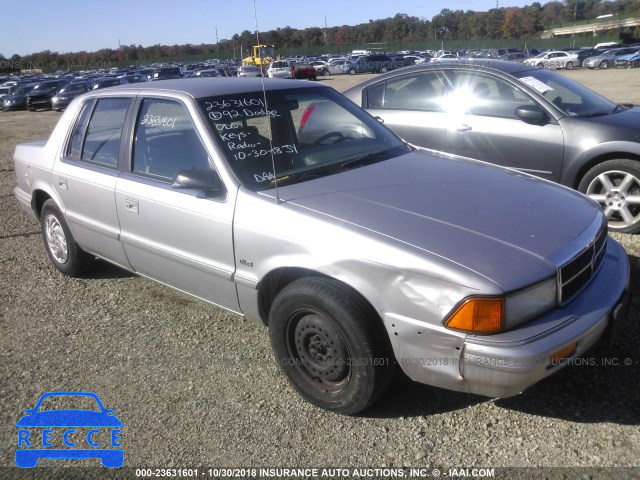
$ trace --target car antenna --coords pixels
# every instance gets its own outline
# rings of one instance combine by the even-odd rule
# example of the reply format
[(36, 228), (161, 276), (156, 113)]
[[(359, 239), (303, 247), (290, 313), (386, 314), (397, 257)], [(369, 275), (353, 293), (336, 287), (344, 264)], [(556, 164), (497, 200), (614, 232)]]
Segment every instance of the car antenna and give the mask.
[[(269, 111), (267, 101), (264, 74), (262, 62), (261, 62), (260, 68), (262, 72), (261, 78), (262, 84), (263, 99), (265, 112), (265, 117), (267, 121), (269, 141), (272, 169), (274, 178), (273, 181), (275, 189), (275, 195), (276, 203), (281, 203), (278, 186), (277, 174), (275, 166), (275, 160), (273, 150), (272, 139), (273, 137), (271, 129), (271, 121), (267, 112)], [(257, 16), (256, 4), (256, 0), (253, 0), (254, 17), (256, 36), (256, 45), (260, 46)]]

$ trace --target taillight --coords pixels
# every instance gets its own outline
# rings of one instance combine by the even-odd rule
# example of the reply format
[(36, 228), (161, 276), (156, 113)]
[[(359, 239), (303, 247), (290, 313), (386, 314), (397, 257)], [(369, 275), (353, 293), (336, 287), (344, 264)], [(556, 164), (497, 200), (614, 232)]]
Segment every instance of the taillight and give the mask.
[(300, 129), (302, 129), (305, 125), (309, 118), (311, 114), (317, 107), (317, 105), (312, 105), (308, 107), (307, 107), (300, 121)]

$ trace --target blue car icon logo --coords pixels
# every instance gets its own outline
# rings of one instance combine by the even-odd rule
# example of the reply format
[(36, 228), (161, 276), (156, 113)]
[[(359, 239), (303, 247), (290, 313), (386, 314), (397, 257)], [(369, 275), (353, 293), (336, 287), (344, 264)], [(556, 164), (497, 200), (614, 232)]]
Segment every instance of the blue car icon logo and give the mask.
[[(20, 468), (34, 468), (40, 458), (63, 459), (100, 459), (105, 468), (120, 468), (124, 462), (124, 453), (121, 443), (121, 429), (123, 424), (114, 414), (114, 410), (105, 408), (96, 393), (77, 391), (58, 391), (43, 394), (33, 409), (25, 409), (25, 415), (17, 422), (18, 432), (18, 446), (15, 452), (15, 463)], [(77, 408), (67, 408), (73, 405)]]

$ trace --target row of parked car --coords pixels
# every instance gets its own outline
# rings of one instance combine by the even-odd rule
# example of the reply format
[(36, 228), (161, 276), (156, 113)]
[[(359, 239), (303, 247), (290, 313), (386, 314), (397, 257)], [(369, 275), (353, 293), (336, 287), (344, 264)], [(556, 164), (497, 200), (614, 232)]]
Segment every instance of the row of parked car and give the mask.
[(438, 62), (484, 59), (506, 60), (523, 63), (540, 68), (563, 69), (572, 69), (577, 67), (598, 68), (606, 69), (611, 67), (626, 68), (634, 68), (640, 66), (640, 45), (610, 48), (607, 44), (602, 47), (544, 51), (534, 49), (524, 50), (511, 48), (497, 49), (461, 50), (444, 50), (424, 52), (395, 52), (333, 57), (327, 56), (308, 59), (290, 58), (272, 62), (267, 69), (266, 73), (269, 77), (292, 78), (291, 72), (295, 65), (299, 65), (301, 61), (306, 65), (315, 68), (317, 76), (326, 75), (369, 73), (382, 73), (402, 67)]

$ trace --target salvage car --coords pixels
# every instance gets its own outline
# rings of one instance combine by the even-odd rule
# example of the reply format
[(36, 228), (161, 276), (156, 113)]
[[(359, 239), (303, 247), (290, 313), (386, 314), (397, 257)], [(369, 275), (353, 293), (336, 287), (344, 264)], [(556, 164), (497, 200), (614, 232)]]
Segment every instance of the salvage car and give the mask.
[(557, 69), (565, 69), (570, 70), (577, 66), (581, 66), (581, 61), (579, 58), (577, 53), (571, 53), (563, 51), (553, 51), (549, 52), (544, 52), (535, 57), (524, 60), (524, 64), (528, 66), (533, 66), (538, 68)]
[[(620, 321), (628, 304), (629, 263), (623, 248), (607, 234), (606, 217), (597, 203), (566, 187), (484, 162), (413, 148), (352, 102), (326, 85), (282, 79), (210, 79), (155, 82), (93, 91), (72, 101), (48, 140), (17, 145), (15, 152), (16, 196), (22, 208), (41, 223), (45, 248), (53, 266), (66, 275), (77, 276), (87, 271), (98, 257), (267, 326), (275, 359), (295, 389), (314, 405), (343, 414), (354, 414), (368, 407), (385, 391), (397, 366), (415, 381), (453, 390), (495, 397), (512, 396), (558, 371), (589, 349)], [(316, 121), (324, 110), (332, 122)]]
[(291, 78), (291, 67), (288, 61), (282, 60), (276, 60), (271, 62), (270, 62), (266, 70), (267, 76), (270, 78)]
[(405, 68), (356, 85), (343, 94), (384, 121), (386, 125), (407, 141), (415, 145), (470, 157), (513, 168), (564, 184), (588, 195), (603, 206), (611, 230), (629, 233), (640, 232), (640, 108), (612, 102), (561, 74), (507, 61), (475, 59), (471, 60)]
[(52, 98), (62, 90), (65, 86), (72, 81), (68, 79), (58, 79), (56, 80), (49, 80), (41, 82), (36, 85), (27, 93), (26, 100), (26, 108), (30, 111), (35, 111), (39, 109), (52, 109)]
[(74, 98), (83, 94), (90, 90), (88, 82), (84, 81), (76, 81), (67, 85), (63, 88), (52, 98), (52, 109), (56, 111), (62, 111), (67, 107)]
[(616, 48), (605, 51), (599, 55), (590, 57), (583, 61), (583, 66), (592, 69), (597, 68), (602, 69), (606, 69), (614, 65), (617, 58), (621, 56), (634, 53), (638, 50), (637, 47), (626, 47), (622, 48)]
[(3, 108), (4, 111), (8, 111), (26, 109), (26, 105), (27, 97), (28, 92), (32, 90), (37, 84), (33, 83), (34, 84), (22, 84), (18, 86), (13, 87), (12, 93), (9, 95), (7, 95), (2, 98)]
[(307, 79), (315, 81), (317, 78), (317, 73), (315, 68), (309, 64), (303, 63), (295, 63), (291, 69), (291, 78), (300, 79)]

